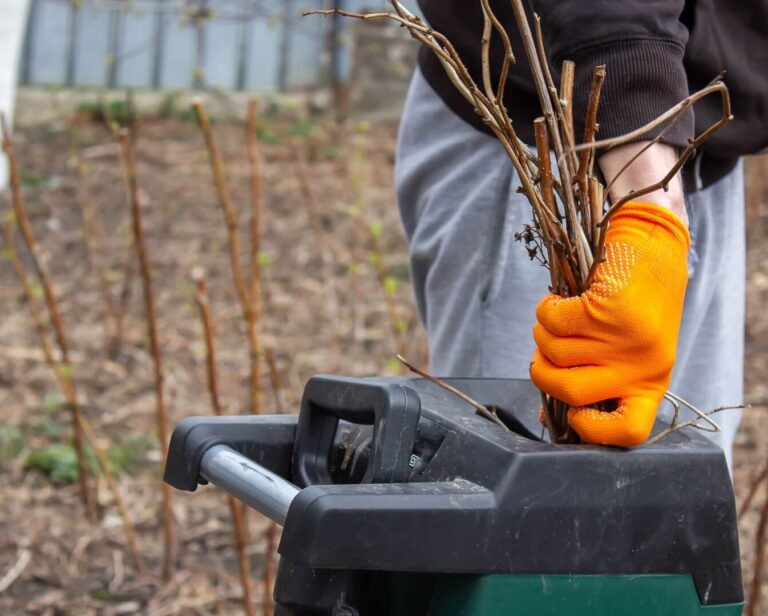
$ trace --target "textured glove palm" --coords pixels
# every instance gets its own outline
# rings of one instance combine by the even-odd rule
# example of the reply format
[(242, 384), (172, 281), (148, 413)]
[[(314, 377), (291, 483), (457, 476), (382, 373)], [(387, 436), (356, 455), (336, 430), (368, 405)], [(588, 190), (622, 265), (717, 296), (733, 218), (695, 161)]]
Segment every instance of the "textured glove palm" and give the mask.
[[(670, 211), (652, 204), (633, 202), (625, 205), (613, 216), (607, 233), (605, 258), (596, 271), (592, 286), (579, 297), (546, 296), (537, 307), (534, 335), (537, 346), (531, 365), (531, 378), (540, 389), (569, 404), (568, 421), (584, 442), (625, 447), (635, 446), (645, 441), (650, 433), (660, 403), (668, 387), (674, 362), (687, 280), (687, 254), (690, 244), (688, 230), (679, 218)], [(609, 399), (619, 401), (615, 412), (602, 412), (588, 406)]]

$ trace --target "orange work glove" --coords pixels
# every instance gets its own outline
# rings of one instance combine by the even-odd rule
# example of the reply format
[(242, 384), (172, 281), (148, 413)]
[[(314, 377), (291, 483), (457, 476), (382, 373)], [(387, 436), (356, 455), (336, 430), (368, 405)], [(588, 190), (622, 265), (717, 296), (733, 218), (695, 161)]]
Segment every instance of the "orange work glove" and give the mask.
[[(537, 306), (534, 336), (537, 346), (531, 365), (531, 378), (537, 387), (572, 406), (568, 413), (568, 422), (585, 443), (631, 447), (643, 443), (650, 433), (660, 403), (668, 387), (674, 362), (687, 280), (687, 255), (691, 238), (683, 222), (669, 210), (647, 203), (632, 202), (626, 204), (612, 217), (606, 238), (604, 261), (599, 265), (590, 288), (580, 296), (568, 298), (550, 294)], [(615, 412), (602, 412), (588, 406), (611, 398), (619, 401)]]

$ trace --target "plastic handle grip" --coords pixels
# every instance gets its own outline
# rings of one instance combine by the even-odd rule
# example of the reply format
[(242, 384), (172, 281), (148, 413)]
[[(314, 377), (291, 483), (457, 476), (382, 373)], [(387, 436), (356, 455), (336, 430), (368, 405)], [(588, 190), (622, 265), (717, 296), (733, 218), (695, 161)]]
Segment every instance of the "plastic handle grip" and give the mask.
[(277, 523), (284, 525), (291, 502), (300, 491), (298, 487), (227, 446), (223, 445), (215, 445), (206, 451), (201, 462), (201, 473), (204, 478), (217, 487), (247, 504)]

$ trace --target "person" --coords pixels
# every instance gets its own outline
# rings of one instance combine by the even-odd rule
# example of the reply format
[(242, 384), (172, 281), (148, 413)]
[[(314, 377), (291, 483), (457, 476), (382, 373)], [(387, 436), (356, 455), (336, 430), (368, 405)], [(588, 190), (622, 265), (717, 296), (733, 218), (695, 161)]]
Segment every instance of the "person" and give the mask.
[[(530, 7), (539, 15), (555, 80), (563, 59), (576, 62), (573, 109), (577, 135), (581, 134), (593, 68), (603, 63), (607, 70), (598, 117), (600, 139), (623, 135), (649, 122), (726, 69), (735, 120), (710, 138), (668, 188), (646, 195), (613, 221), (602, 268), (602, 297), (587, 293), (574, 301), (547, 295), (548, 275), (513, 238), (531, 219), (531, 210), (503, 148), (451, 83), (431, 51), (422, 48), (406, 100), (398, 140), (395, 177), (401, 216), (409, 242), (410, 264), (417, 305), (428, 334), (431, 371), (442, 376), (527, 378), (572, 405), (568, 420), (586, 442), (633, 446), (646, 439), (666, 388), (705, 410), (742, 402), (745, 305), (745, 242), (742, 156), (768, 147), (768, 1), (732, 0), (727, 3), (686, 0), (629, 0), (597, 3), (574, 0), (530, 0)], [(721, 100), (716, 96), (704, 99), (620, 175), (619, 170), (662, 129), (657, 127), (636, 141), (601, 154), (597, 160), (613, 200), (662, 179), (691, 137), (710, 126), (721, 114)], [(482, 83), (480, 46), (483, 22), (480, 0), (419, 0), (425, 19), (453, 43), (476, 82)], [(533, 144), (532, 121), (542, 114), (508, 1), (491, 4), (510, 34), (516, 58), (507, 82), (504, 100), (519, 137)], [(710, 435), (724, 450), (730, 466), (740, 410), (718, 415), (721, 432)], [(498, 41), (491, 45), (491, 75), (497, 84), (504, 51)], [(589, 405), (608, 398), (619, 399), (618, 413), (598, 413)], [(670, 421), (672, 407), (661, 405), (661, 414)]]

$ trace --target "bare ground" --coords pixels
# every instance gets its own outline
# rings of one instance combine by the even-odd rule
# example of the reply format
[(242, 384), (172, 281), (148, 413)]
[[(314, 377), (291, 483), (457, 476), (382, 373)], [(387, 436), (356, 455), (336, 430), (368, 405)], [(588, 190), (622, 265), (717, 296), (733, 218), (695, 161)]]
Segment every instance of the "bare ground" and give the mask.
[[(100, 523), (88, 523), (73, 484), (55, 485), (41, 473), (24, 467), (29, 454), (68, 439), (68, 415), (40, 351), (16, 280), (6, 259), (0, 269), (0, 403), (4, 427), (18, 428), (16, 446), (0, 450), (0, 576), (30, 557), (11, 586), (0, 597), (1, 614), (188, 614), (239, 613), (239, 584), (228, 509), (223, 495), (210, 488), (173, 496), (179, 544), (175, 581), (166, 585), (161, 581), (160, 453), (156, 440), (134, 452), (134, 466), (120, 477), (152, 576), (147, 580), (137, 577), (108, 489), (99, 481)], [(420, 365), (426, 362), (426, 343), (410, 300), (405, 243), (395, 207), (392, 184), (395, 126), (359, 126), (340, 133), (322, 123), (277, 122), (264, 149), (263, 251), (265, 296), (262, 330), (265, 344), (274, 347), (285, 384), (283, 412), (296, 412), (304, 381), (315, 372), (337, 372), (358, 375), (392, 373), (395, 342), (366, 229), (381, 230), (382, 250), (407, 355)], [(152, 374), (138, 281), (134, 276), (120, 353), (113, 358), (106, 352), (103, 301), (98, 282), (100, 268), (107, 268), (115, 298), (122, 287), (125, 258), (131, 257), (127, 207), (118, 150), (101, 125), (81, 122), (73, 132), (65, 121), (19, 132), (17, 142), (25, 180), (24, 196), (58, 293), (73, 349), (74, 377), (104, 446), (124, 446), (154, 433)], [(193, 300), (190, 270), (199, 266), (207, 272), (216, 322), (223, 396), (230, 413), (246, 412), (248, 367), (245, 332), (232, 285), (224, 231), (201, 138), (193, 123), (149, 119), (139, 127), (137, 145), (149, 250), (153, 264), (170, 412), (174, 424), (187, 415), (211, 413), (205, 388), (201, 330)], [(737, 441), (735, 483), (741, 499), (758, 466), (768, 457), (768, 316), (763, 308), (768, 290), (768, 188), (765, 159), (750, 164), (747, 396), (753, 407), (748, 409)], [(106, 265), (87, 250), (77, 175), (68, 161), (73, 135), (82, 147), (92, 191), (107, 237), (109, 257)], [(240, 217), (244, 251), (247, 243), (248, 181), (243, 126), (224, 123), (216, 128)], [(286, 133), (312, 134), (300, 147), (310, 155), (306, 173), (318, 202), (321, 234), (313, 231), (294, 167), (295, 156)], [(767, 496), (763, 488), (744, 517), (741, 532), (745, 583), (751, 579), (757, 510)], [(250, 549), (257, 595), (261, 593), (265, 523), (252, 514)], [(266, 375), (263, 384), (266, 411), (276, 410)]]

